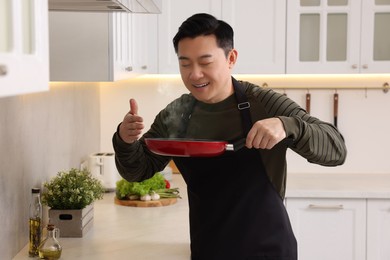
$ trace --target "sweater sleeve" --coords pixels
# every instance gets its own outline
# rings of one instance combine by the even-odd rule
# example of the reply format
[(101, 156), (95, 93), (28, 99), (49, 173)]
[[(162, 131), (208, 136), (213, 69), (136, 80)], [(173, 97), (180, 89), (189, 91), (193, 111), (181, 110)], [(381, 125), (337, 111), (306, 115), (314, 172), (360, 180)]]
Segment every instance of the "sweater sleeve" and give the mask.
[(120, 137), (117, 130), (114, 134), (112, 140), (115, 153), (115, 161), (118, 171), (123, 178), (130, 182), (138, 182), (152, 177), (155, 173), (164, 169), (169, 162), (170, 158), (156, 155), (152, 153), (147, 149), (144, 141), (144, 137), (138, 140), (131, 144), (124, 142)]
[(114, 134), (112, 140), (115, 153), (115, 161), (118, 171), (123, 178), (131, 182), (144, 180), (152, 177), (155, 173), (164, 169), (171, 159), (171, 157), (158, 155), (150, 151), (147, 147), (145, 142), (145, 138), (172, 138), (177, 137), (180, 129), (180, 125), (181, 115), (187, 111), (193, 97), (189, 95), (184, 95), (171, 103), (157, 115), (150, 129), (138, 140), (131, 144), (124, 142), (120, 137), (117, 130)]
[(282, 122), (286, 131), (286, 135), (294, 140), (293, 144), (290, 148), (305, 158), (310, 162), (326, 166), (335, 166), (343, 164), (346, 158), (347, 152), (343, 136), (336, 127), (329, 123), (320, 120), (310, 115), (297, 104), (286, 96), (269, 89), (258, 88), (254, 92), (256, 99), (260, 101), (269, 117), (278, 117)]

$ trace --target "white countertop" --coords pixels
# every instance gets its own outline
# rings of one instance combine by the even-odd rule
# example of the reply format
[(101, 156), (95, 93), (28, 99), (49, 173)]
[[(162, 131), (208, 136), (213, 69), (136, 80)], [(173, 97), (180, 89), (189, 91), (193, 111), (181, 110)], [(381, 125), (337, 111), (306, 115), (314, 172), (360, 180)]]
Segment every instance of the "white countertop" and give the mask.
[[(94, 224), (91, 230), (82, 238), (60, 238), (59, 241), (63, 248), (61, 259), (65, 260), (84, 259), (102, 260), (113, 259), (123, 259), (148, 260), (152, 259), (167, 260), (190, 260), (188, 213), (188, 204), (185, 184), (180, 174), (173, 174), (171, 187), (179, 187), (182, 198), (176, 204), (164, 207), (146, 208), (127, 207), (114, 204), (114, 193), (105, 194), (104, 199), (95, 202)], [(286, 197), (289, 198), (381, 198), (390, 199), (390, 174), (320, 174), (288, 174)], [(26, 245), (13, 260), (28, 259), (33, 259), (28, 257), (28, 248)]]
[[(114, 204), (114, 193), (106, 193), (103, 200), (95, 201), (94, 210), (94, 223), (92, 229), (85, 234), (83, 238), (60, 238), (59, 241), (63, 248), (62, 255), (60, 259), (64, 260), (85, 259), (90, 260), (124, 259), (145, 260), (155, 259), (164, 260), (190, 260), (190, 255), (188, 205), (185, 184), (180, 174), (173, 174), (171, 183), (171, 187), (179, 187), (182, 199), (178, 199), (177, 204), (161, 207), (152, 207), (146, 208), (122, 206)], [(28, 246), (25, 246), (13, 260), (27, 259), (32, 260), (28, 256)]]
[(313, 174), (307, 173), (303, 174), (295, 173), (290, 173), (287, 180), (286, 198), (357, 198), (377, 198), (390, 199), (390, 174), (381, 173), (365, 174), (361, 173), (357, 174), (339, 173), (317, 173)]

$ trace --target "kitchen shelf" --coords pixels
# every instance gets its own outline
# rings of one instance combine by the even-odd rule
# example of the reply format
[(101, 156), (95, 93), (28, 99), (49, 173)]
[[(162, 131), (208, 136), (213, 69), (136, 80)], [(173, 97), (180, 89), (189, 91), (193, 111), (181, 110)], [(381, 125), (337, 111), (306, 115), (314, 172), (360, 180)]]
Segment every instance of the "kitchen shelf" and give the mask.
[(342, 89), (362, 89), (366, 90), (371, 89), (380, 89), (385, 93), (389, 92), (390, 86), (388, 82), (383, 83), (383, 85), (381, 86), (333, 86), (332, 87), (328, 86), (315, 86), (311, 87), (303, 86), (286, 86), (288, 87), (280, 86), (269, 86), (268, 83), (264, 82), (261, 86), (265, 88), (271, 87), (273, 89), (308, 89), (306, 90), (313, 89), (329, 89), (333, 90)]
[(293, 75), (289, 74), (279, 75), (265, 75), (243, 74), (233, 75), (238, 79), (245, 80), (266, 88), (268, 87), (274, 89), (304, 89), (311, 90), (315, 89), (322, 90), (344, 90), (342, 89), (351, 90), (382, 90), (386, 94), (390, 88), (390, 74), (342, 74), (344, 75), (330, 74), (323, 75), (317, 74), (299, 74)]

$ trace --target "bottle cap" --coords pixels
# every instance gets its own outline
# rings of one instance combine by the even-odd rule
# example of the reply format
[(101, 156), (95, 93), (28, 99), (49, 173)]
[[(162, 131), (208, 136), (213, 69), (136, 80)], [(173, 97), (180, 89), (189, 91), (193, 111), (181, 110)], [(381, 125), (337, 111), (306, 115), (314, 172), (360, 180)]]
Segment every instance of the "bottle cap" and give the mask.
[(32, 188), (32, 193), (40, 193), (40, 188)]
[(54, 230), (55, 226), (54, 224), (48, 224), (47, 227), (48, 230), (50, 231)]

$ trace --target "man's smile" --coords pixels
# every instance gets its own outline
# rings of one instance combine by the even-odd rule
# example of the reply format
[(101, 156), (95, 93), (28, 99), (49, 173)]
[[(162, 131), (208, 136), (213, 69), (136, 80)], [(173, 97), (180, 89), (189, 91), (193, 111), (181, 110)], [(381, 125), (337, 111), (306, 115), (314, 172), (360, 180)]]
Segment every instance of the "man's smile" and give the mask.
[(197, 84), (191, 84), (196, 88), (202, 88), (207, 86), (211, 83), (208, 82), (207, 83)]

